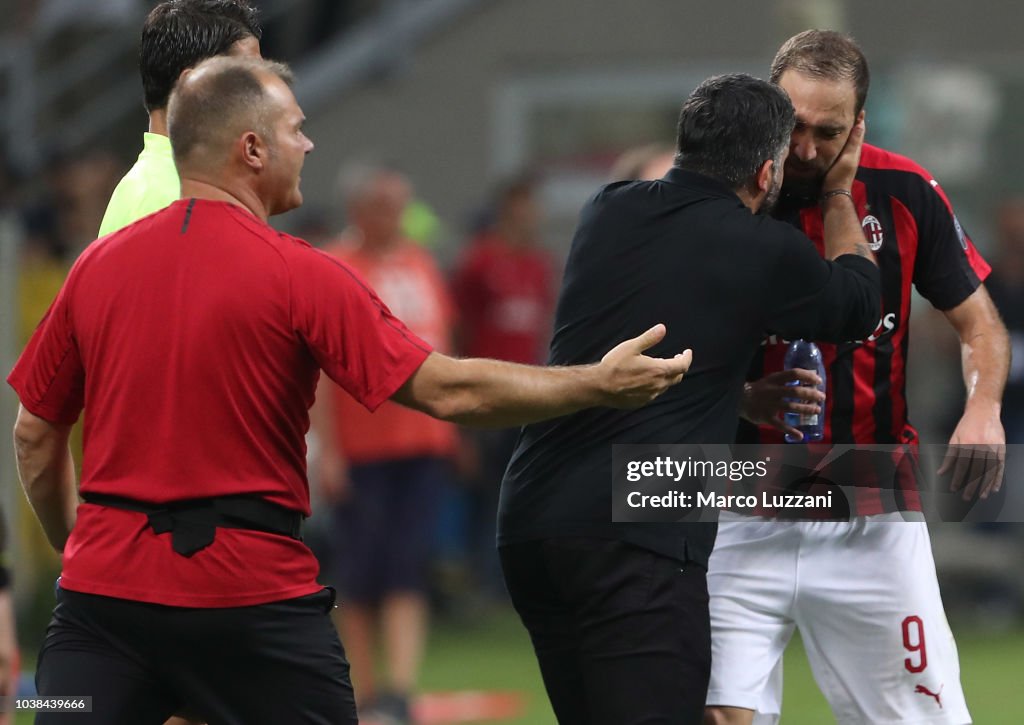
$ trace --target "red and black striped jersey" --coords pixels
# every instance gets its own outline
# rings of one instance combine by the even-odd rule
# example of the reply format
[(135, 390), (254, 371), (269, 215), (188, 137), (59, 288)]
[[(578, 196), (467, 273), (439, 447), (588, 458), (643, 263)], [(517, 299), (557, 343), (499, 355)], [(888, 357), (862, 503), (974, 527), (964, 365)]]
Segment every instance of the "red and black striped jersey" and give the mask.
[[(866, 339), (837, 344), (819, 344), (827, 368), (824, 443), (882, 444), (915, 443), (918, 435), (908, 420), (905, 384), (912, 286), (935, 307), (944, 311), (956, 307), (974, 292), (991, 271), (958, 220), (945, 193), (929, 173), (908, 158), (865, 144), (852, 192), (866, 238), (876, 256), (882, 279), (882, 315), (874, 332)], [(774, 215), (801, 228), (823, 254), (823, 218), (817, 202), (782, 197)], [(866, 489), (858, 498), (856, 512), (862, 515), (920, 507), (912, 482), (891, 496), (880, 496), (877, 489)], [(787, 341), (768, 333), (752, 364), (748, 379), (753, 380), (782, 369)], [(782, 436), (777, 430), (741, 422), (738, 442), (782, 443)]]

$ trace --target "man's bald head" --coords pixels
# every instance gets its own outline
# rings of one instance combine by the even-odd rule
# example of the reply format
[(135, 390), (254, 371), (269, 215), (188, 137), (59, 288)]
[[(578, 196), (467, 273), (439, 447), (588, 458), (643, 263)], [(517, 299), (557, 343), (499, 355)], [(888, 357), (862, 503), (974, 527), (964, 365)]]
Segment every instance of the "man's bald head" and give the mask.
[(205, 169), (223, 164), (236, 141), (251, 130), (269, 143), (272, 136), (271, 129), (276, 114), (280, 112), (279, 103), (266, 87), (267, 81), (275, 78), (290, 86), (293, 74), (285, 64), (254, 58), (222, 56), (206, 60), (184, 75), (173, 91), (168, 108), (168, 130), (178, 170)]

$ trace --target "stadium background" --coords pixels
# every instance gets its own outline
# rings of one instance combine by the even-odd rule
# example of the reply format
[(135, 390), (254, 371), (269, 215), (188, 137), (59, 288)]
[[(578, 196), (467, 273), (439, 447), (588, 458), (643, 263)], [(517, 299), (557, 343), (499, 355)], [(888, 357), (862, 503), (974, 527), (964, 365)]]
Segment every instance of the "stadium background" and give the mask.
[[(650, 142), (672, 143), (678, 104), (701, 79), (714, 73), (744, 71), (763, 76), (780, 41), (805, 27), (834, 27), (855, 35), (873, 67), (867, 140), (913, 157), (933, 172), (951, 197), (963, 224), (990, 262), (1024, 254), (1024, 239), (1001, 234), (995, 218), (1002, 202), (1024, 196), (1024, 43), (1024, 6), (1012, 0), (720, 0), (714, 3), (632, 0), (256, 0), (264, 19), (263, 54), (290, 62), (297, 73), (296, 93), (308, 117), (307, 132), (317, 145), (303, 171), (306, 206), (277, 219), (276, 225), (322, 242), (343, 225), (334, 182), (341, 164), (356, 159), (386, 160), (407, 172), (417, 190), (426, 241), (445, 265), (452, 262), (497, 179), (527, 169), (535, 172), (544, 213), (544, 243), (556, 254), (564, 253), (580, 203), (606, 178), (612, 161), (625, 149)], [(0, 0), (0, 146), (4, 161), (0, 187), (0, 369), (9, 370), (26, 335), (51, 299), (66, 266), (93, 234), (112, 186), (138, 153), (145, 123), (135, 59), (139, 26), (151, 3), (140, 0)], [(1020, 527), (933, 526), (934, 543), (947, 609), (960, 646), (965, 690), (978, 724), (1024, 722), (1024, 705), (1012, 696), (1024, 671), (1024, 541)], [(442, 603), (424, 669), (423, 691), (491, 690), (521, 694), (518, 723), (553, 722), (525, 634), (505, 608), (476, 606), (472, 591), (456, 592)], [(17, 485), (9, 434), (0, 435), (0, 492), (10, 522), (19, 632), (28, 670), (46, 623), (57, 561), (48, 551)], [(917, 300), (910, 369), (912, 418), (928, 443), (943, 441), (953, 429), (962, 399), (956, 341), (942, 317)], [(790, 647), (784, 724), (809, 725), (831, 722), (798, 647)], [(0, 400), (0, 427), (12, 423), (17, 401), (4, 385)], [(1023, 409), (1004, 410), (1011, 442), (1021, 442)], [(1024, 360), (1024, 330), (1011, 331)], [(1016, 362), (1013, 375), (1020, 386), (1024, 364)], [(1011, 464), (1008, 485), (1021, 483)]]

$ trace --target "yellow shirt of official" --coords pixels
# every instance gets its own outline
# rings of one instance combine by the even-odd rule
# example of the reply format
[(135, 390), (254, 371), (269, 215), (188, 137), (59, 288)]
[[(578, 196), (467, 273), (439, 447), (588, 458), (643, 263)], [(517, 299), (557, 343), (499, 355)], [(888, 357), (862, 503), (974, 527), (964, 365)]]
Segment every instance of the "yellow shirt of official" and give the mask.
[(172, 148), (168, 137), (146, 132), (144, 136), (144, 147), (135, 164), (117, 185), (108, 204), (99, 231), (99, 236), (106, 235), (132, 223), (144, 216), (164, 208), (180, 197), (180, 181), (173, 159)]

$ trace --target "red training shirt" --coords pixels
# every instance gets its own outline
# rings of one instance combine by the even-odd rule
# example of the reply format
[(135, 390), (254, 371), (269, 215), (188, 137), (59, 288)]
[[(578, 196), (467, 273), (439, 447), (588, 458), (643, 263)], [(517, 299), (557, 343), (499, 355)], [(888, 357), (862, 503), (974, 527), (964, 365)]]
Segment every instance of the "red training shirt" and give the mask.
[[(296, 238), (278, 232), (239, 207), (222, 202), (184, 199), (92, 244), (79, 259), (8, 379), (28, 411), (51, 422), (71, 424), (85, 407), (82, 490), (154, 502), (253, 492), (275, 503), (310, 514), (304, 438), (320, 368), (371, 411), (391, 396), (423, 362), (432, 348), (407, 330), (351, 268)], [(248, 606), (317, 592), (317, 562), (305, 544), (284, 536), (238, 529), (218, 529), (215, 543), (188, 559), (173, 552), (169, 534), (155, 535), (143, 514), (83, 503), (64, 553), (61, 586), (69, 590), (174, 606), (207, 607)]]
[(472, 241), (463, 255), (453, 278), (453, 289), (465, 331), (465, 355), (472, 357), (484, 357), (534, 365), (541, 360), (546, 350), (554, 304), (553, 267), (549, 254), (541, 248), (514, 247), (495, 234), (485, 234)]
[[(430, 254), (410, 241), (402, 241), (390, 250), (376, 252), (342, 243), (333, 245), (325, 250), (348, 264), (370, 282), (385, 302), (415, 334), (441, 352), (450, 352), (454, 310), (443, 278)], [(449, 458), (455, 455), (458, 442), (455, 424), (438, 420), (389, 400), (371, 414), (336, 386), (331, 386), (328, 398), (334, 423), (335, 443), (350, 464), (361, 464), (423, 456)]]

